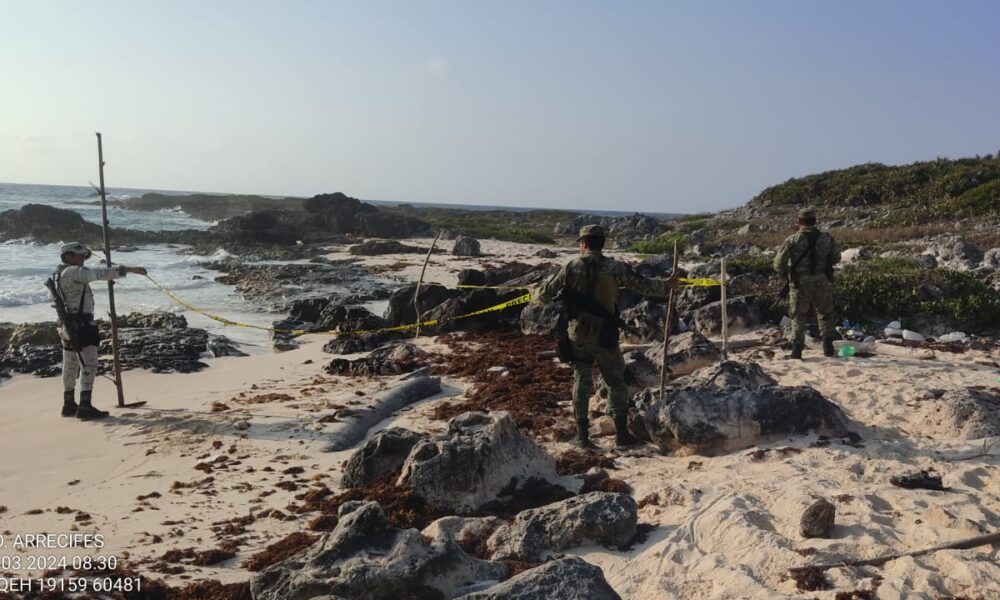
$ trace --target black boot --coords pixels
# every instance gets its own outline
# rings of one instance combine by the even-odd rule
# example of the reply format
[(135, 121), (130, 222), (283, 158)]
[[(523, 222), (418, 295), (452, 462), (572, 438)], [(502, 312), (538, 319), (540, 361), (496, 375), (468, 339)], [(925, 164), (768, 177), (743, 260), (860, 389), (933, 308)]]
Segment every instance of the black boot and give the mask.
[(76, 418), (83, 420), (88, 420), (101, 419), (107, 417), (110, 413), (94, 408), (91, 403), (92, 391), (81, 391), (80, 398), (80, 403), (76, 413)]
[(803, 356), (803, 346), (801, 345), (793, 344), (791, 354), (789, 358), (793, 360), (802, 360)]
[(634, 446), (640, 443), (639, 440), (632, 436), (627, 427), (627, 417), (620, 417), (615, 419), (616, 435), (616, 447), (629, 447)]
[(577, 422), (577, 434), (571, 441), (572, 444), (584, 449), (592, 449), (596, 446), (589, 440), (589, 424), (586, 420), (582, 422)]
[(829, 357), (835, 356), (835, 350), (832, 339), (826, 338), (823, 342), (823, 350), (824, 356)]
[(61, 415), (64, 417), (75, 417), (78, 409), (75, 399), (75, 390), (64, 391), (64, 402)]

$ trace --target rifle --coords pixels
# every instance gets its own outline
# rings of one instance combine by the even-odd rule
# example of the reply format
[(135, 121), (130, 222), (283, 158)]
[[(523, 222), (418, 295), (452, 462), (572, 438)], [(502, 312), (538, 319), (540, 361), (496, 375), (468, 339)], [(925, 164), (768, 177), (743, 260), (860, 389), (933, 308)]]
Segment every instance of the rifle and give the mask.
[(791, 283), (794, 281), (794, 272), (797, 267), (805, 257), (809, 255), (814, 251), (816, 243), (821, 235), (817, 232), (816, 236), (807, 236), (809, 243), (804, 253), (794, 260), (788, 272), (787, 280), (781, 290), (779, 291), (775, 300), (770, 307), (773, 310), (789, 296)]
[[(79, 340), (77, 329), (77, 321), (69, 316), (62, 297), (56, 287), (54, 280), (50, 277), (44, 284), (49, 290), (54, 300), (54, 307), (56, 310), (60, 325), (64, 327), (68, 337), (71, 349), (78, 353), (82, 350)], [(81, 365), (83, 364), (81, 359)]]

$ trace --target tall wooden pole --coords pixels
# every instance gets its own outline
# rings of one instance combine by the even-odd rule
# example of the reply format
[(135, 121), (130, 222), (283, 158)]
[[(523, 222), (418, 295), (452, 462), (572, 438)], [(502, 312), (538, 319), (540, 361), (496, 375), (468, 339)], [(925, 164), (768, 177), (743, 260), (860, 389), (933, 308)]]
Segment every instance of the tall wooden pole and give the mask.
[[(674, 297), (674, 288), (672, 285), (668, 293), (668, 298), (666, 316), (666, 321), (664, 326), (663, 355), (661, 369), (660, 385), (661, 399), (665, 398), (667, 374), (667, 363), (668, 347), (670, 336), (670, 331), (673, 317)], [(673, 252), (671, 277), (676, 276), (678, 269), (678, 241), (675, 240)]]
[(720, 265), (721, 305), (720, 309), (721, 317), (722, 351), (723, 360), (728, 360), (728, 303), (726, 257), (722, 256)]
[(420, 293), (426, 269), (437, 242), (441, 235), (441, 229), (436, 234), (428, 251), (423, 264), (419, 280), (414, 293), (414, 306), (416, 317), (415, 337), (420, 337), (420, 325), (422, 318), (422, 313), (419, 304)]
[[(117, 391), (117, 399), (119, 408), (125, 406), (119, 349), (118, 326), (114, 294), (114, 281), (109, 280), (108, 284), (110, 317), (112, 333), (114, 380)], [(106, 264), (108, 268), (112, 268), (109, 231), (105, 185), (102, 139), (101, 133), (97, 132), (97, 137), (99, 160), (100, 191), (102, 212), (103, 232), (103, 239)]]

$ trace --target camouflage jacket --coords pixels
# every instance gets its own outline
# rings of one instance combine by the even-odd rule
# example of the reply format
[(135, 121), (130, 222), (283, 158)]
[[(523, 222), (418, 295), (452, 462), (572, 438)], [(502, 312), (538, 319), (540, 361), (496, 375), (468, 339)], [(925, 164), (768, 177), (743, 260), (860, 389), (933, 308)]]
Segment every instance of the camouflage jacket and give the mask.
[[(541, 286), (536, 295), (536, 300), (543, 302), (552, 302), (564, 286), (568, 286), (584, 295), (588, 295), (611, 313), (616, 313), (619, 293), (619, 288), (625, 288), (643, 295), (665, 297), (668, 290), (668, 281), (648, 278), (639, 275), (627, 264), (605, 256), (599, 252), (588, 252), (581, 257), (571, 260), (556, 274)], [(604, 320), (583, 310), (578, 316), (569, 322), (569, 338), (578, 343), (597, 343)]]
[[(774, 270), (784, 278), (788, 277), (792, 264), (798, 260), (792, 279), (795, 280), (802, 276), (817, 275), (823, 275), (841, 260), (841, 252), (832, 236), (825, 232), (820, 232), (816, 227), (810, 227), (802, 230), (788, 237), (781, 246), (774, 260)], [(810, 256), (806, 256), (810, 235), (818, 235), (814, 248)]]

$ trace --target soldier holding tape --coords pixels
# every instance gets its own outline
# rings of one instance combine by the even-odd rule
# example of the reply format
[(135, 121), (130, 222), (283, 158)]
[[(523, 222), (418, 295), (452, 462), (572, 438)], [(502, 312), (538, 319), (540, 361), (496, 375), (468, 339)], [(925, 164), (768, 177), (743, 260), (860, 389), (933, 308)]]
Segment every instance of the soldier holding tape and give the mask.
[[(146, 270), (141, 267), (85, 267), (83, 263), (93, 255), (89, 248), (80, 243), (69, 243), (61, 247), (61, 264), (53, 275), (48, 285), (54, 295), (60, 317), (59, 332), (63, 342), (63, 368), (64, 400), (62, 415), (86, 420), (104, 418), (109, 413), (92, 407), (92, 391), (98, 368), (98, 350), (100, 335), (94, 317), (94, 296), (89, 284), (95, 281), (109, 281), (123, 277), (128, 273), (146, 275)], [(81, 389), (79, 406), (75, 400), (75, 385), (79, 376)]]
[(560, 341), (559, 355), (562, 362), (572, 362), (574, 372), (573, 409), (577, 430), (574, 443), (583, 447), (592, 447), (589, 437), (589, 400), (592, 388), (592, 367), (596, 363), (610, 390), (610, 407), (616, 430), (616, 446), (631, 446), (638, 442), (627, 430), (627, 393), (624, 378), (624, 359), (619, 346), (619, 333), (623, 324), (617, 312), (618, 288), (625, 288), (641, 294), (664, 298), (670, 286), (676, 285), (676, 279), (651, 279), (640, 276), (628, 265), (605, 256), (602, 252), (606, 237), (602, 226), (589, 225), (580, 229), (578, 239), (581, 256), (570, 261), (555, 275), (541, 287), (536, 299), (545, 302), (561, 299), (567, 307), (566, 339)]

